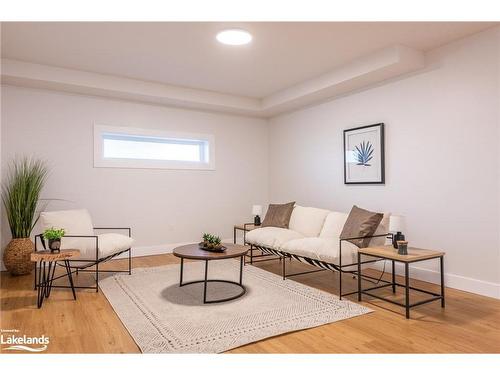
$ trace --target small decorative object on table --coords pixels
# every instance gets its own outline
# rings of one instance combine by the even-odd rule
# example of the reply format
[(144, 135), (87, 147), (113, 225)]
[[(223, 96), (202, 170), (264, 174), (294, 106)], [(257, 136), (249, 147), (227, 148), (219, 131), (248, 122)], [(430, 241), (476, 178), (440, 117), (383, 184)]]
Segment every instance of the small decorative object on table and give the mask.
[(262, 214), (262, 206), (260, 205), (253, 205), (252, 210), (252, 214), (255, 215), (254, 218), (254, 225), (256, 226), (260, 226), (261, 224), (260, 214), (261, 216)]
[(408, 250), (407, 252), (408, 246), (408, 241), (399, 241), (398, 239), (397, 243), (398, 253), (400, 255), (408, 255)]
[(389, 223), (389, 232), (393, 232), (393, 246), (396, 250), (398, 247), (398, 241), (404, 241), (405, 237), (403, 233), (402, 232), (404, 225), (404, 217), (402, 216), (395, 215), (391, 215)]
[(214, 235), (206, 233), (204, 234), (203, 235), (203, 241), (199, 243), (199, 247), (203, 250), (215, 252), (224, 252), (227, 248), (221, 244), (221, 240), (219, 236)]
[(48, 240), (48, 244), (50, 249), (52, 253), (58, 253), (60, 252), (61, 240), (62, 238), (65, 234), (65, 230), (61, 228), (58, 229), (53, 227), (52, 228), (45, 230), (43, 234), (43, 238)]

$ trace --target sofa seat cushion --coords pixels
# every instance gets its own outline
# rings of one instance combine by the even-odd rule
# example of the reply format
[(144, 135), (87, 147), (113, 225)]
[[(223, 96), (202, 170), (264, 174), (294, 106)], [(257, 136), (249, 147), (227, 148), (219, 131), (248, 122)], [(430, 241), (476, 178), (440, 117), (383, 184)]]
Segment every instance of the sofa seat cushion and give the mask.
[(330, 211), (323, 209), (311, 207), (305, 207), (296, 205), (292, 212), (288, 228), (302, 234), (306, 237), (317, 237), (320, 233), (324, 224), (326, 218)]
[[(124, 250), (130, 249), (134, 241), (134, 239), (125, 235), (116, 233), (105, 233), (97, 235), (98, 241), (98, 259), (101, 259)], [(95, 237), (91, 239), (80, 240), (79, 247), (72, 247), (80, 250), (80, 256), (77, 258), (72, 258), (72, 260), (85, 260), (89, 262), (78, 262), (78, 266), (83, 266), (92, 264), (96, 258), (96, 242)]]
[(296, 239), (305, 237), (301, 234), (292, 230), (288, 229), (272, 227), (265, 227), (252, 230), (246, 234), (246, 242), (251, 244), (258, 245), (278, 250), (284, 243)]
[[(335, 264), (339, 264), (339, 238), (337, 237), (329, 238), (309, 237), (307, 238), (297, 239), (289, 241), (282, 245), (281, 250), (288, 253), (326, 262)], [(351, 243), (343, 240), (342, 247), (342, 264), (350, 264), (356, 261), (358, 247)]]

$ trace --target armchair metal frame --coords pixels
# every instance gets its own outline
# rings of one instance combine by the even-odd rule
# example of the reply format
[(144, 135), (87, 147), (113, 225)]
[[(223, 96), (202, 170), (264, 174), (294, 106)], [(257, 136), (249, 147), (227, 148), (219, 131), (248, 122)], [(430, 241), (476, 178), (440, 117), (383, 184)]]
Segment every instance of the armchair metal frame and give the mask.
[[(275, 255), (283, 258), (282, 265), (282, 276), (284, 281), (288, 277), (290, 277), (324, 271), (339, 271), (339, 300), (346, 296), (357, 294), (358, 290), (347, 293), (342, 293), (342, 273), (348, 273), (353, 275), (356, 277), (361, 277), (358, 274), (358, 265), (378, 262), (382, 259), (376, 259), (364, 261), (357, 261), (353, 263), (342, 264), (342, 242), (359, 239), (375, 238), (380, 237), (393, 238), (393, 233), (387, 233), (385, 234), (359, 237), (343, 238), (339, 240), (339, 252), (338, 263), (332, 263), (298, 255), (275, 249), (249, 243), (250, 246), (258, 249), (270, 255)], [(314, 270), (290, 274), (286, 274), (286, 265), (285, 258), (293, 259), (298, 261), (304, 263), (320, 268), (319, 270)], [(363, 279), (380, 281), (379, 279), (368, 275), (361, 275)], [(354, 270), (344, 270), (350, 267), (354, 267)], [(393, 276), (394, 274), (394, 263), (393, 265)]]
[[(86, 272), (95, 273), (96, 282), (95, 286), (74, 286), (74, 288), (83, 289), (95, 289), (97, 293), (99, 290), (99, 272), (127, 273), (131, 275), (131, 248), (125, 249), (103, 257), (99, 257), (99, 240), (98, 235), (66, 235), (62, 238), (87, 238), (95, 240), (95, 250), (96, 254), (94, 259), (83, 259), (67, 260), (70, 270), (70, 274), (82, 272)], [(100, 264), (118, 256), (128, 251), (128, 270), (105, 270), (99, 269), (99, 264)], [(94, 231), (103, 230), (124, 230), (128, 232), (128, 236), (131, 237), (131, 228), (127, 227), (93, 227)], [(42, 233), (35, 236), (35, 252), (38, 251), (38, 243), (37, 239), (39, 240), (44, 250), (46, 250), (46, 244)], [(66, 274), (53, 278), (53, 280), (68, 276)], [(59, 288), (72, 288), (69, 286), (52, 286)], [(35, 274), (35, 290), (36, 288), (37, 280), (36, 271)], [(95, 267), (95, 270), (90, 270), (87, 268)]]

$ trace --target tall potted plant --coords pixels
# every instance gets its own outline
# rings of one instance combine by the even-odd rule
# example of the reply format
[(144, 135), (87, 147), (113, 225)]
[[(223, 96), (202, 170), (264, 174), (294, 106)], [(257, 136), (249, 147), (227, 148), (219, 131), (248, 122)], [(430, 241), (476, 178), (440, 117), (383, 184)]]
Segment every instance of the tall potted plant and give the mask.
[(6, 181), (2, 187), (2, 201), (4, 205), (12, 237), (4, 252), (3, 260), (5, 266), (10, 273), (14, 275), (22, 275), (31, 273), (34, 264), (30, 261), (30, 255), (34, 249), (34, 243), (30, 240), (30, 235), (38, 219), (37, 209), (40, 193), (44, 185), (48, 171), (46, 165), (43, 161), (25, 157), (13, 161), (10, 167)]

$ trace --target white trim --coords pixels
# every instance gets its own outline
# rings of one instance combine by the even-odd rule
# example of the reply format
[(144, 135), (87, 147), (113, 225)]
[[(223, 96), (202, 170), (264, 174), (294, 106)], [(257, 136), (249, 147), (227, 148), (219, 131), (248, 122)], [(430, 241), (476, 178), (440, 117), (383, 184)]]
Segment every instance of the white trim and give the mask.
[[(492, 282), (475, 279), (445, 272), (445, 286), (448, 288), (452, 288), (493, 298), (500, 299), (500, 284)], [(436, 284), (440, 284), (440, 275), (438, 271), (431, 270), (414, 266), (410, 266), (410, 278), (432, 283)], [(404, 275), (404, 266), (400, 263), (396, 263), (396, 275)], [(383, 262), (379, 262), (371, 268), (382, 269)], [(386, 271), (390, 273), (390, 262), (387, 262)]]
[(238, 95), (230, 95), (207, 90), (193, 89), (159, 83), (63, 68), (47, 65), (31, 63), (10, 59), (2, 59), (2, 68), (1, 77), (4, 84), (16, 86), (40, 88), (89, 95), (122, 99), (143, 103), (148, 103), (202, 110), (224, 112), (233, 114), (268, 118), (283, 113), (360, 90), (366, 89), (382, 82), (424, 68), (425, 64), (425, 54), (421, 51), (399, 45), (392, 45), (353, 60), (318, 77), (312, 78), (264, 97), (254, 98)]
[[(201, 170), (215, 170), (215, 137), (210, 134), (175, 132), (165, 131), (157, 129), (148, 129), (129, 127), (121, 127), (105, 125), (94, 123), (94, 167), (99, 168), (125, 168), (148, 169), (178, 169)], [(122, 159), (103, 158), (103, 133), (109, 133), (129, 135), (146, 136), (183, 139), (194, 139), (208, 142), (209, 155), (208, 156), (208, 163), (202, 162), (188, 162), (180, 161), (158, 160)]]
[[(177, 243), (165, 244), (156, 245), (152, 246), (141, 246), (132, 248), (132, 258), (138, 257), (158, 255), (167, 254), (172, 253), (174, 248), (185, 245), (194, 243), (197, 241), (193, 239), (193, 241)], [(126, 258), (128, 257), (128, 253), (124, 253), (114, 259)], [(231, 243), (234, 241), (231, 239), (223, 239), (222, 242), (227, 243)]]

